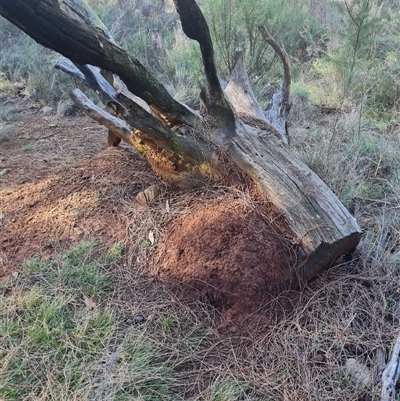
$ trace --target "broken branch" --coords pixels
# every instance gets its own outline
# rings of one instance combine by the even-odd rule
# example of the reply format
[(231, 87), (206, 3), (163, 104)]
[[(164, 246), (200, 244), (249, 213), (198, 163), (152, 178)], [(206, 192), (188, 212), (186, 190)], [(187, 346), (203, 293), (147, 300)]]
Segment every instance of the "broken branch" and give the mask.
[(381, 401), (394, 401), (395, 397), (395, 390), (396, 384), (399, 379), (400, 375), (400, 331), (394, 346), (391, 358), (383, 372), (382, 377), (382, 386)]

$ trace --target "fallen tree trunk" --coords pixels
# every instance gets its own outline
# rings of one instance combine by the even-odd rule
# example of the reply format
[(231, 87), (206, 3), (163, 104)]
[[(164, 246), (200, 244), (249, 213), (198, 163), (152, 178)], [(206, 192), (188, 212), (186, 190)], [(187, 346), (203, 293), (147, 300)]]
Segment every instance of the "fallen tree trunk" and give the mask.
[[(224, 180), (227, 184), (254, 184), (266, 201), (271, 202), (282, 215), (302, 251), (293, 276), (285, 287), (298, 287), (303, 282), (313, 278), (340, 256), (354, 249), (361, 238), (361, 231), (356, 221), (324, 183), (288, 148), (288, 135), (286, 119), (290, 109), (290, 66), (286, 55), (264, 28), (260, 28), (264, 38), (281, 57), (284, 67), (282, 90), (272, 99), (268, 110), (262, 110), (251, 90), (242, 56), (238, 53), (237, 62), (229, 83), (223, 92), (216, 72), (212, 43), (205, 20), (194, 0), (174, 0), (181, 19), (184, 32), (199, 43), (205, 71), (205, 84), (201, 96), (204, 111), (202, 116), (173, 99), (165, 89), (143, 66), (102, 34), (98, 27), (85, 24), (68, 16), (58, 5), (57, 0), (4, 0), (0, 13), (44, 45), (52, 48), (71, 60), (74, 64), (62, 59), (56, 65), (98, 92), (104, 103), (109, 106), (110, 112), (99, 110), (81, 91), (72, 91), (72, 98), (86, 113), (109, 129), (109, 145), (115, 145), (122, 140), (132, 145), (148, 159), (155, 172), (164, 180), (181, 188), (198, 186), (210, 180)], [(112, 82), (104, 78), (99, 68), (111, 71), (114, 75)], [(123, 90), (118, 91), (113, 86), (120, 78)], [(64, 0), (76, 9), (78, 0)]]
[[(225, 151), (229, 159), (233, 161), (257, 183), (261, 192), (285, 217), (290, 228), (298, 239), (306, 257), (299, 266), (296, 277), (293, 277), (292, 286), (298, 286), (303, 281), (307, 281), (315, 277), (328, 265), (345, 252), (355, 248), (360, 238), (360, 232), (354, 219), (324, 183), (295, 155), (284, 144), (279, 134), (264, 121), (252, 119), (250, 114), (242, 115), (242, 120), (238, 120), (233, 141)], [(156, 161), (152, 160), (151, 151), (145, 151), (144, 130), (135, 133), (135, 123), (123, 125), (124, 129), (119, 128), (122, 121), (102, 111), (101, 118), (96, 117), (94, 111), (95, 106), (88, 107), (87, 100), (83, 102), (83, 93), (79, 97), (73, 94), (73, 98), (76, 104), (85, 109), (88, 115), (101, 123), (114, 132), (116, 136), (144, 152), (157, 173), (167, 180), (185, 188), (200, 185), (214, 170), (214, 178), (227, 179), (235, 176), (226, 170), (222, 161), (215, 152), (210, 152), (210, 145), (207, 141), (186, 144), (192, 137), (185, 134), (176, 135), (175, 139), (180, 148), (196, 150), (196, 157), (189, 160), (189, 151), (182, 152), (182, 158), (180, 162), (170, 159), (169, 164), (174, 172), (178, 172), (174, 181), (171, 174), (171, 169), (166, 168), (166, 164), (158, 165)], [(203, 166), (200, 169), (186, 172), (180, 171), (179, 166)], [(166, 149), (172, 157), (174, 153), (165, 143), (160, 145), (166, 159)], [(170, 133), (159, 134), (161, 141), (170, 138)], [(126, 130), (129, 125), (132, 128), (129, 135)], [(155, 134), (150, 132), (150, 138), (156, 138)], [(234, 177), (239, 181), (239, 173)], [(238, 98), (240, 105), (243, 99)], [(125, 121), (129, 121), (129, 117), (125, 117)]]

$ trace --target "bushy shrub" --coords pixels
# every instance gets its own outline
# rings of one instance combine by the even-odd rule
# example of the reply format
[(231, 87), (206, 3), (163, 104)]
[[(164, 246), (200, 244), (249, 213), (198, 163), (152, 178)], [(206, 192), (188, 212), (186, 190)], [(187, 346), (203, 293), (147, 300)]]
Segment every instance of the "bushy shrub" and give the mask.
[(392, 7), (386, 7), (383, 1), (355, 0), (351, 2), (335, 3), (336, 11), (341, 18), (341, 22), (332, 35), (336, 40), (329, 42), (326, 53), (313, 63), (313, 88), (311, 95), (312, 101), (318, 105), (327, 105), (334, 108), (348, 109), (351, 105), (366, 101), (364, 110), (371, 118), (385, 118), (385, 114), (398, 105), (400, 89), (400, 68), (398, 62), (399, 53), (398, 48), (400, 37), (400, 12)]
[(244, 50), (250, 78), (255, 81), (265, 78), (266, 74), (270, 72), (271, 66), (276, 59), (276, 55), (263, 40), (258, 30), (259, 25), (264, 25), (278, 41), (284, 45), (285, 49), (292, 58), (299, 56), (305, 58), (310, 55), (316, 53), (323, 37), (323, 30), (318, 27), (314, 15), (310, 14), (310, 1), (288, 0), (275, 1), (269, 0), (218, 0), (214, 1), (205, 1), (201, 2), (204, 13), (209, 23), (217, 54), (217, 61), (222, 75), (227, 79), (233, 67), (235, 49), (240, 48)]

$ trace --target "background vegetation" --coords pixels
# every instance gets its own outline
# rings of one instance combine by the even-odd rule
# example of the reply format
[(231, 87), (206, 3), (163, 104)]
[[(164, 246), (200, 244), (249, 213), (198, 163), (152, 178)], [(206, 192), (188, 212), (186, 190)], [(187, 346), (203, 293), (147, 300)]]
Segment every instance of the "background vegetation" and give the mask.
[[(365, 233), (354, 260), (339, 264), (305, 289), (302, 305), (256, 340), (250, 336), (215, 340), (214, 312), (204, 305), (177, 305), (170, 302), (170, 295), (157, 292), (142, 272), (128, 275), (119, 265), (124, 250), (119, 246), (105, 250), (93, 243), (84, 243), (51, 261), (27, 260), (18, 279), (19, 293), (1, 299), (0, 310), (0, 398), (6, 400), (92, 399), (97, 400), (293, 400), (376, 400), (379, 393), (379, 373), (376, 360), (377, 350), (382, 350), (387, 358), (400, 321), (400, 11), (394, 1), (372, 0), (324, 1), (306, 0), (201, 0), (201, 4), (214, 40), (221, 79), (228, 80), (235, 49), (244, 48), (250, 78), (257, 96), (263, 102), (280, 81), (282, 65), (262, 40), (256, 27), (263, 23), (285, 47), (291, 59), (293, 72), (293, 105), (290, 124), (292, 147), (330, 187), (357, 218)], [(196, 43), (188, 40), (181, 31), (178, 17), (167, 0), (88, 0), (116, 40), (159, 77), (177, 99), (196, 108), (202, 75), (199, 50)], [(0, 141), (12, 118), (5, 104), (10, 93), (61, 109), (68, 103), (68, 90), (77, 83), (52, 68), (57, 55), (39, 45), (5, 21), (0, 20), (0, 89), (2, 93), (0, 116)], [(367, 383), (354, 378), (344, 366), (349, 358), (357, 359), (370, 373), (374, 379)], [(130, 286), (135, 289), (126, 301), (117, 294)], [(133, 320), (145, 313), (146, 324)], [(139, 249), (142, 256), (149, 250)]]

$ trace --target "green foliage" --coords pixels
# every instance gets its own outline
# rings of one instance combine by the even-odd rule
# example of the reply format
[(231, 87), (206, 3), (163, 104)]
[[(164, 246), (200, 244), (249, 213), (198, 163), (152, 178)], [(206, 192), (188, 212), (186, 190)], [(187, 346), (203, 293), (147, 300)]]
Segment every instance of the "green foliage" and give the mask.
[(350, 2), (341, 2), (335, 3), (338, 12), (341, 17), (341, 26), (330, 34), (337, 39), (330, 43), (324, 57), (316, 60), (313, 65), (315, 73), (311, 98), (314, 104), (338, 108), (346, 108), (355, 103), (360, 103), (365, 97), (365, 111), (369, 117), (378, 118), (387, 118), (387, 111), (395, 108), (398, 103), (400, 91), (399, 66), (395, 61), (399, 54), (396, 45), (400, 39), (400, 14), (398, 10), (385, 6), (383, 1), (357, 0)]
[(168, 316), (163, 317), (162, 322), (162, 326), (163, 330), (165, 333), (169, 333), (171, 332), (177, 327), (178, 323), (174, 317), (172, 316), (166, 315)]
[(119, 242), (114, 242), (108, 250), (107, 255), (106, 254), (107, 261), (111, 262), (119, 260), (122, 256), (124, 252), (125, 248), (124, 245)]
[(101, 260), (93, 260), (88, 265), (87, 260), (93, 248), (93, 244), (83, 243), (60, 256), (56, 261), (30, 259), (25, 263), (18, 281), (18, 289), (12, 296), (3, 298), (0, 303), (0, 324), (2, 379), (0, 387), (0, 398), (7, 400), (25, 400), (34, 398), (47, 399), (45, 394), (56, 394), (59, 399), (67, 400), (77, 396), (84, 398), (90, 378), (89, 370), (82, 368), (82, 363), (91, 364), (100, 357), (108, 340), (116, 328), (112, 313), (100, 310), (95, 306), (89, 310), (89, 304), (77, 303), (77, 294), (89, 300), (91, 296), (99, 298), (106, 288), (105, 283), (109, 278), (106, 267)]
[(292, 82), (291, 90), (292, 96), (296, 97), (297, 99), (306, 104), (308, 104), (310, 100), (310, 87), (307, 85), (303, 83), (294, 81), (296, 82)]
[(20, 82), (25, 86), (25, 94), (35, 100), (48, 104), (55, 104), (62, 99), (67, 97), (69, 89), (72, 89), (72, 82), (66, 75), (54, 69), (54, 65), (58, 55), (54, 52), (41, 46), (7, 21), (0, 17), (0, 37), (2, 42), (0, 49), (0, 69), (2, 86), (7, 90), (12, 88), (9, 83)]
[(120, 363), (121, 367), (125, 368), (131, 372), (131, 376), (128, 380), (121, 384), (122, 389), (117, 392), (115, 396), (116, 401), (124, 400), (139, 399), (146, 401), (151, 401), (155, 399), (170, 399), (168, 393), (171, 386), (171, 381), (170, 372), (168, 366), (160, 361), (159, 357), (161, 350), (159, 346), (155, 343), (148, 342), (148, 344), (144, 345), (138, 342), (136, 334), (126, 338), (122, 345), (124, 356)]
[(77, 293), (84, 294), (91, 297), (98, 297), (111, 286), (111, 277), (105, 266), (110, 262), (107, 258), (103, 261), (93, 258), (95, 243), (86, 241), (64, 253), (58, 258), (56, 264), (50, 262), (46, 260), (30, 259), (24, 265), (22, 271), (25, 276), (24, 280), (29, 280), (30, 283), (39, 283), (45, 288), (59, 286), (63, 288), (66, 293)]
[(212, 390), (210, 395), (208, 399), (211, 401), (221, 401), (242, 400), (251, 399), (247, 395), (248, 391), (248, 387), (243, 383), (238, 382), (240, 381), (234, 381), (232, 379), (224, 381), (218, 381)]
[(280, 67), (280, 60), (277, 59), (275, 54), (263, 40), (258, 30), (258, 25), (264, 25), (279, 42), (284, 44), (286, 50), (293, 58), (298, 53), (312, 53), (316, 51), (317, 45), (322, 38), (322, 31), (318, 27), (314, 18), (310, 15), (309, 2), (294, 0), (289, 1), (255, 0), (219, 0), (203, 2), (203, 8), (206, 18), (209, 22), (211, 32), (217, 52), (217, 62), (223, 77), (227, 79), (233, 67), (235, 51), (239, 48), (245, 50), (245, 58), (250, 78), (255, 81), (266, 78), (266, 74), (270, 71), (273, 62), (277, 60)]

